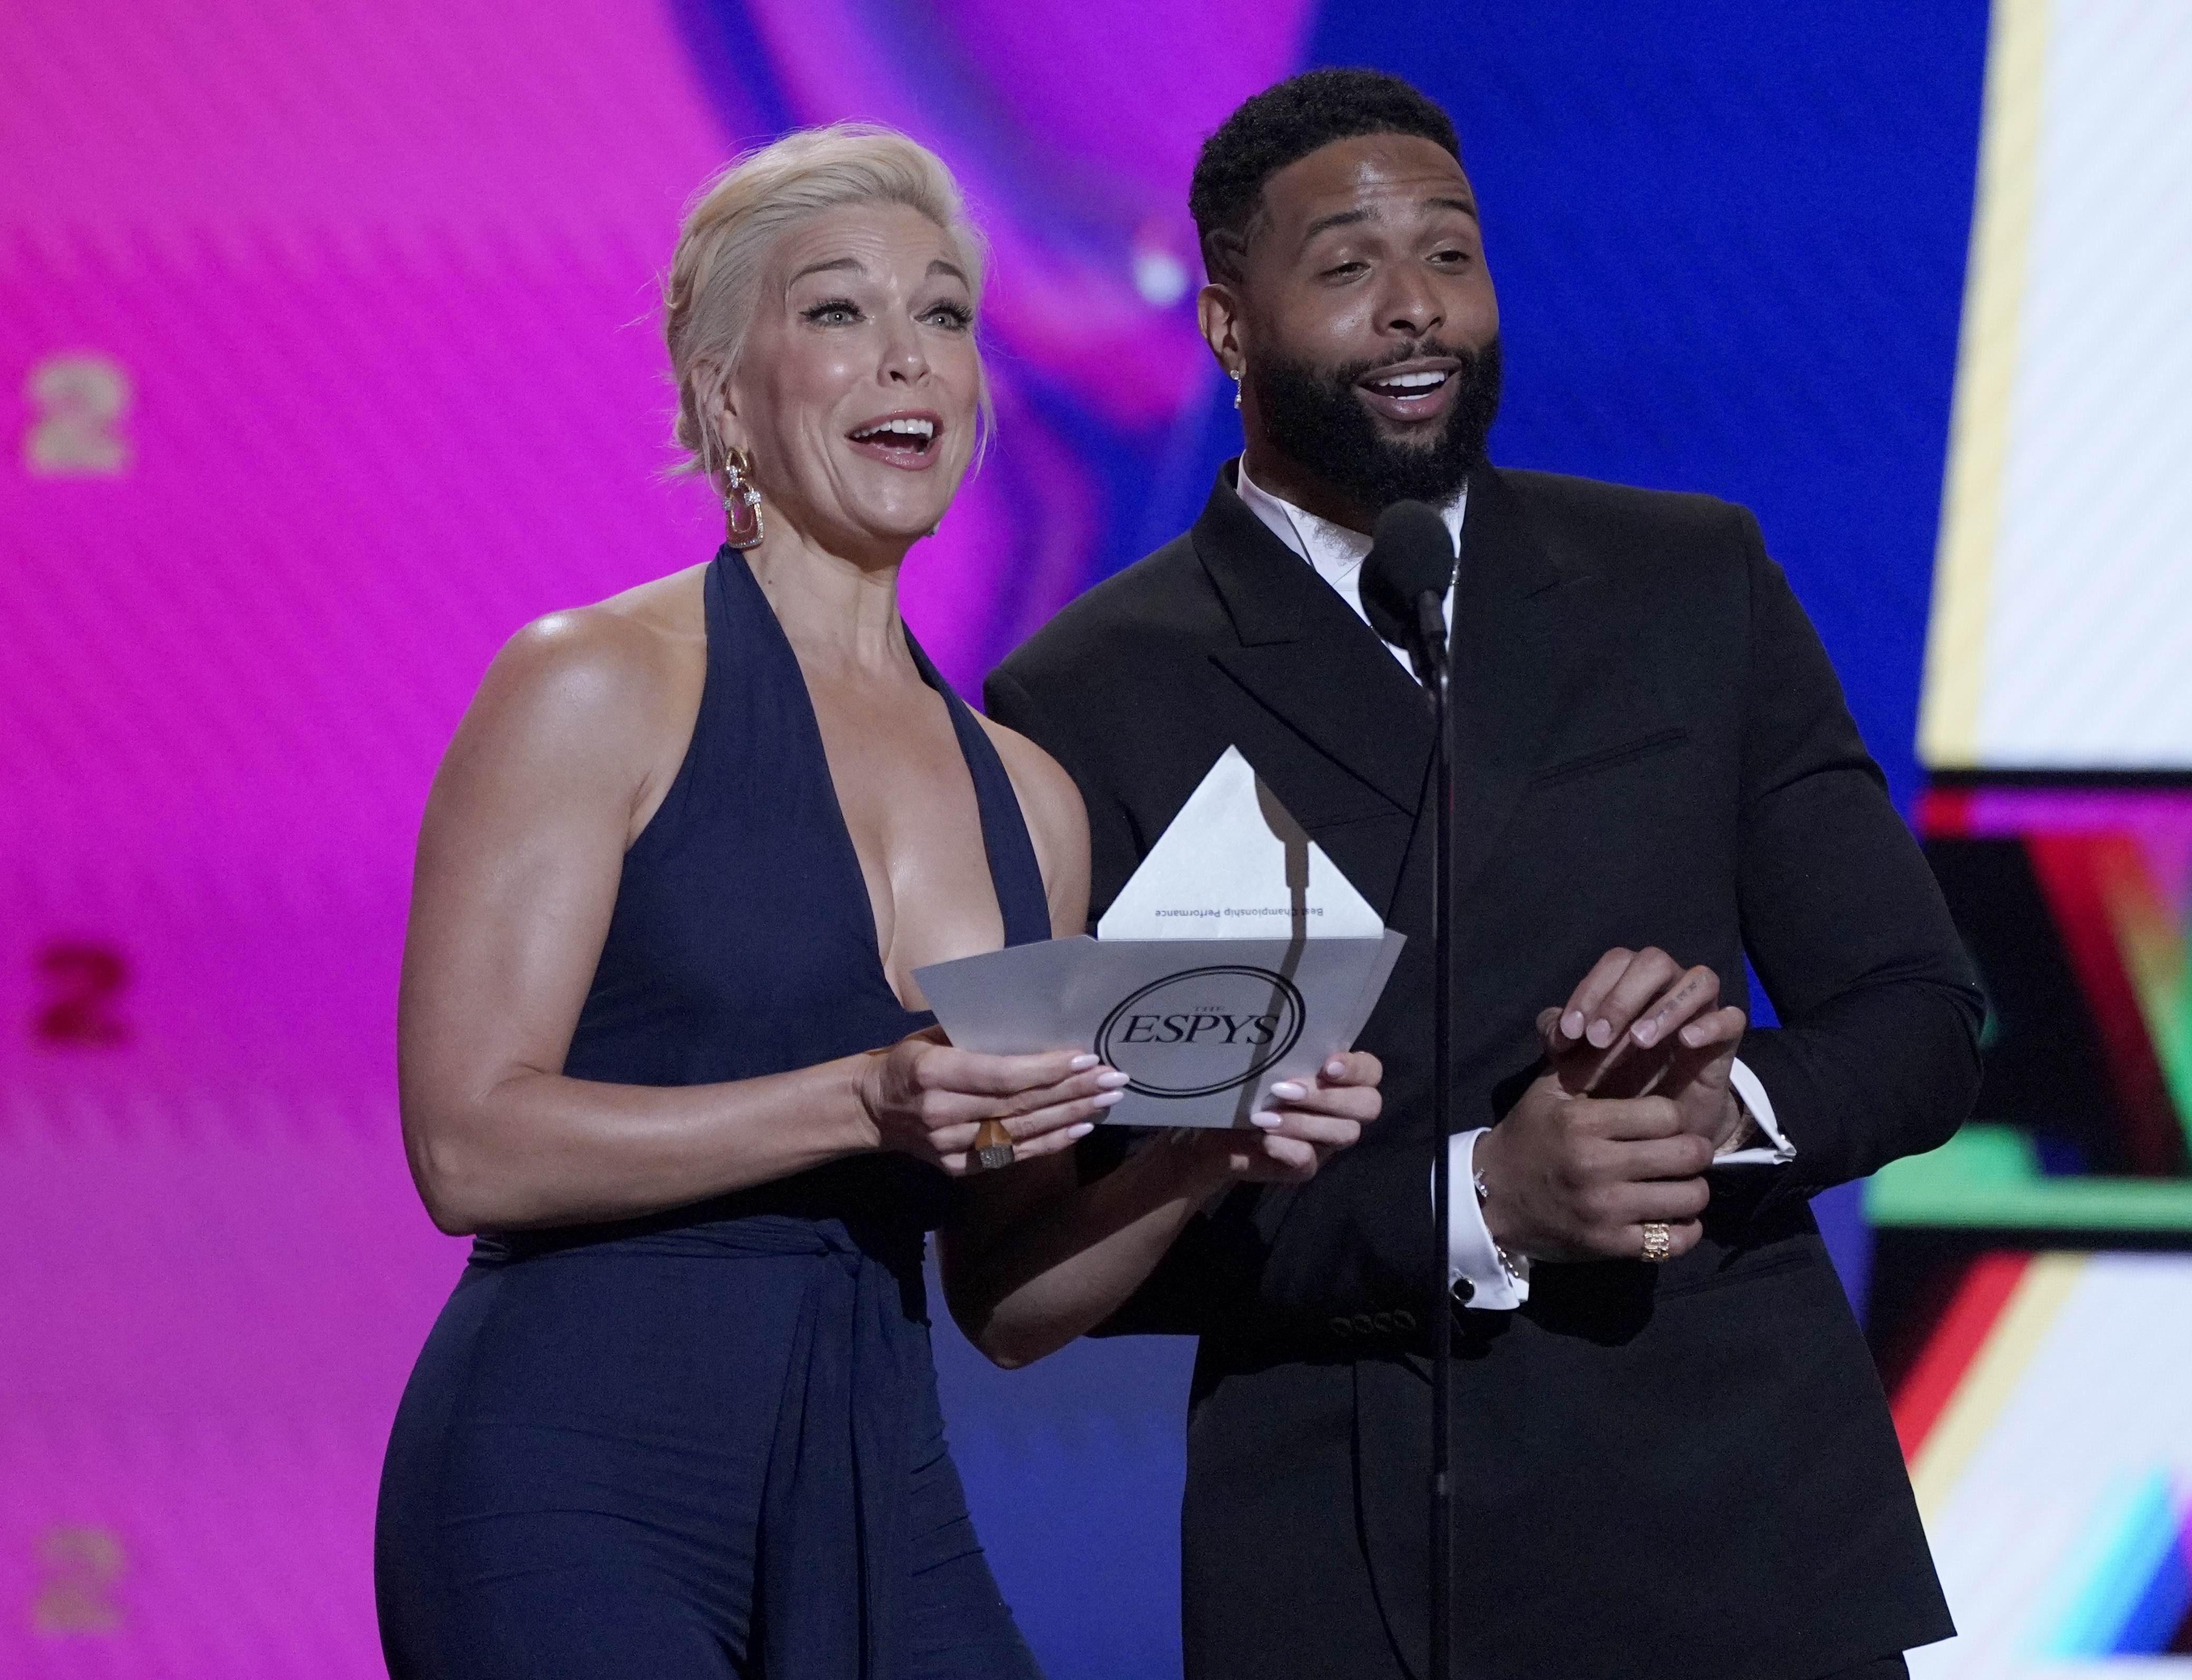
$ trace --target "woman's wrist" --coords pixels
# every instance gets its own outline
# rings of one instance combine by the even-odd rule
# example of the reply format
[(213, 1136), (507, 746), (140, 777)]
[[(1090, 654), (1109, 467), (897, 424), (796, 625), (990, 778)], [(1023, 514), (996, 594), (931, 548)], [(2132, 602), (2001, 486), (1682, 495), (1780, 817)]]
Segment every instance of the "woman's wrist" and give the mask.
[(848, 1153), (873, 1153), (886, 1148), (879, 1117), (880, 1100), (879, 1085), (889, 1051), (888, 1048), (857, 1053), (831, 1065), (842, 1080), (831, 1108), (844, 1116), (843, 1148)]
[(1163, 1132), (1154, 1147), (1144, 1153), (1160, 1165), (1167, 1191), (1199, 1204), (1217, 1191), (1228, 1186), (1236, 1178), (1230, 1162), (1236, 1146), (1226, 1130), (1176, 1127)]

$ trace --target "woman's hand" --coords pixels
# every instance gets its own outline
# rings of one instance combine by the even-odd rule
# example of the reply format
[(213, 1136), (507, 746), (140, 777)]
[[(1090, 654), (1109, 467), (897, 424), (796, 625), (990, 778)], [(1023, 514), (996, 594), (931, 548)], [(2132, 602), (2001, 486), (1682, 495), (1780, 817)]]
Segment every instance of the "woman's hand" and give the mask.
[(1311, 1178), (1331, 1155), (1358, 1141), (1363, 1126), (1377, 1119), (1382, 1109), (1382, 1063), (1368, 1052), (1346, 1051), (1327, 1060), (1312, 1084), (1291, 1080), (1273, 1085), (1268, 1094), (1271, 1106), (1250, 1116), (1257, 1133), (1232, 1130), (1198, 1130), (1179, 1137), (1180, 1146), (1199, 1153), (1207, 1166), (1233, 1178), (1261, 1182), (1303, 1182)]
[(860, 1073), (859, 1101), (877, 1136), (879, 1147), (929, 1162), (955, 1176), (964, 1176), (982, 1122), (1000, 1120), (1012, 1136), (1015, 1159), (1028, 1160), (1062, 1151), (1093, 1130), (1097, 1117), (1120, 1101), (1128, 1077), (1107, 1068), (1093, 1055), (1067, 1051), (1019, 1056), (985, 1055), (955, 1048), (933, 1027), (871, 1056)]

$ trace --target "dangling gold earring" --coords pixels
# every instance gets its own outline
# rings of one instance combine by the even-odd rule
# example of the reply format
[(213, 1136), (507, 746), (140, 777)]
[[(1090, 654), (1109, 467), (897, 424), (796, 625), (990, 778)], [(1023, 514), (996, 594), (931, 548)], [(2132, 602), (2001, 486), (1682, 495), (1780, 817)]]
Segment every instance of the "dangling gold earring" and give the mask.
[(1236, 387), (1233, 405), (1237, 412), (1242, 407), (1242, 372), (1238, 368), (1228, 370)]
[[(726, 527), (728, 546), (739, 550), (751, 550), (763, 541), (764, 531), (761, 494), (750, 481), (753, 470), (751, 457), (744, 450), (733, 448), (725, 453), (723, 504), (727, 512)], [(741, 529), (750, 521), (750, 534)]]

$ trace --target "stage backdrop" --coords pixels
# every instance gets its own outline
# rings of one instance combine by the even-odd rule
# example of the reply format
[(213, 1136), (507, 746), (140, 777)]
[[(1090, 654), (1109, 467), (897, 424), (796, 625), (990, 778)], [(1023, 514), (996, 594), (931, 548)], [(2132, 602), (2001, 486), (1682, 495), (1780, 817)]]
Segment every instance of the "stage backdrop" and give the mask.
[[(1453, 110), (1483, 202), (1511, 370), (1498, 459), (1727, 496), (1750, 504), (1821, 627), (1898, 795), (1907, 796), (1979, 128), (1988, 21), (1983, 0), (1778, 9), (1727, 0), (1656, 7), (1232, 0), (1093, 8), (1062, 0), (13, 0), (0, 39), (0, 1671), (35, 1676), (365, 1676), (379, 1671), (367, 1572), (377, 1458), (408, 1364), (463, 1258), (416, 1207), (397, 1143), (390, 1042), (408, 851), (428, 777), (482, 666), (518, 624), (705, 557), (717, 516), (694, 487), (665, 483), (669, 401), (653, 293), (686, 193), (728, 156), (791, 125), (854, 116), (900, 124), (961, 171), (996, 253), (984, 333), (999, 405), (998, 447), (906, 575), (909, 618), (962, 687), (1063, 601), (1184, 526), (1238, 433), (1190, 317), (1198, 269), (1183, 199), (1195, 145), (1240, 97), (1308, 63), (1373, 63), (1410, 74)], [(1175, 1506), (1186, 1350), (1163, 1341), (1082, 1347), (1008, 1378), (939, 1327), (953, 1436), (999, 1575), (1054, 1680), (1118, 1680), (1177, 1671)], [(1821, 1203), (1853, 1287), (1867, 1254), (1852, 1193)]]

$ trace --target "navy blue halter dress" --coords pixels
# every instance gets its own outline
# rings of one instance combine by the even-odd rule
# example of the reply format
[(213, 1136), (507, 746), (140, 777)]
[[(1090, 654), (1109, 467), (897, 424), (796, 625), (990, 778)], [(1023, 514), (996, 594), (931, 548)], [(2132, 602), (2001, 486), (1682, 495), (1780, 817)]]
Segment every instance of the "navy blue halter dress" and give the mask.
[[(1039, 1674), (979, 1547), (941, 1430), (921, 1273), (924, 1237), (950, 1210), (950, 1181), (903, 1155), (863, 1156), (643, 1220), (481, 1238), (414, 1370), (397, 1418), (381, 1481), (374, 1573), (384, 1645), (394, 1680), (1036, 1680)], [(656, 1086), (707, 1084), (772, 1074), (887, 1045), (933, 1021), (902, 1007), (879, 960), (871, 908), (797, 659), (741, 555), (726, 548), (705, 573), (707, 677), (692, 743), (666, 800), (626, 855), (610, 927), (565, 1066), (574, 1078)], [(945, 698), (977, 793), (989, 864), (1009, 943), (1048, 937), (1047, 898), (1013, 790), (980, 724), (915, 649), (924, 677)]]

